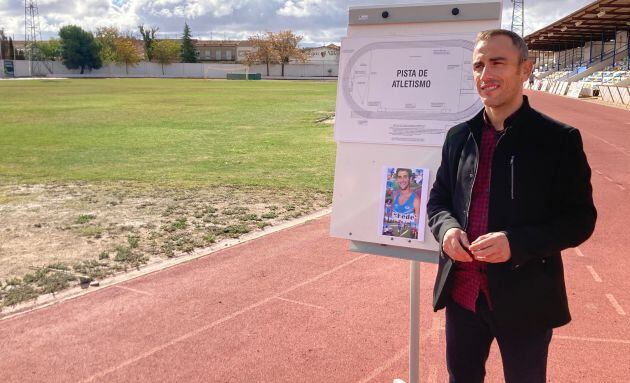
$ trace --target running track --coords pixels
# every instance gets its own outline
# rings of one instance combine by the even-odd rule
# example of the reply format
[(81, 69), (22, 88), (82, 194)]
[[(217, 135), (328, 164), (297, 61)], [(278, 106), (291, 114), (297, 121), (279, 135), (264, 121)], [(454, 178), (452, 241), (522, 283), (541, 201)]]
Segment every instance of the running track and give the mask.
[[(35, 311), (0, 321), (0, 382), (391, 382), (395, 377), (407, 379), (408, 303), (408, 261), (347, 252), (347, 241), (328, 238), (329, 221), (327, 217), (183, 264)], [(573, 323), (556, 331), (550, 350), (549, 382), (630, 382), (630, 259), (628, 252), (630, 205), (630, 112), (538, 92), (530, 93), (532, 106), (581, 129), (586, 150), (593, 170), (593, 183), (600, 220), (593, 238), (578, 248), (564, 252)], [(443, 312), (433, 314), (429, 306), (436, 265), (423, 265), (421, 281), (421, 382), (445, 382)], [(501, 363), (494, 345), (488, 365), (488, 382), (502, 382)]]

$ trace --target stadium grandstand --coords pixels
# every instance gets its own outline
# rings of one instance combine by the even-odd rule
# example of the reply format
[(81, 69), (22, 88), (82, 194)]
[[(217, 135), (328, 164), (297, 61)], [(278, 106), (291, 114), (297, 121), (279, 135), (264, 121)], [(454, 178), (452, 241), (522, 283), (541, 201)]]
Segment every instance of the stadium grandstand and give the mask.
[(525, 83), (527, 88), (574, 97), (590, 97), (599, 96), (605, 101), (630, 105), (630, 43), (629, 39), (630, 29), (630, 0), (598, 0), (547, 26), (524, 37), (530, 51), (530, 57), (535, 63), (533, 84)]

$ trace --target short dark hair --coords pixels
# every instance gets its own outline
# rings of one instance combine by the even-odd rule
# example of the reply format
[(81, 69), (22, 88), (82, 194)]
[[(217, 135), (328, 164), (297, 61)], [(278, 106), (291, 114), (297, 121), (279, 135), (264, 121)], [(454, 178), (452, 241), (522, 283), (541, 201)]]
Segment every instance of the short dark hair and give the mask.
[(410, 179), (412, 177), (412, 173), (411, 169), (407, 168), (397, 168), (396, 173), (395, 173), (397, 178), (400, 171), (405, 171), (409, 174), (408, 175)]
[(517, 34), (515, 32), (503, 29), (492, 29), (480, 32), (476, 35), (475, 45), (481, 41), (487, 41), (491, 38), (497, 36), (506, 36), (510, 38), (513, 44), (519, 53), (519, 63), (525, 62), (528, 58), (528, 50), (527, 45), (521, 37)]

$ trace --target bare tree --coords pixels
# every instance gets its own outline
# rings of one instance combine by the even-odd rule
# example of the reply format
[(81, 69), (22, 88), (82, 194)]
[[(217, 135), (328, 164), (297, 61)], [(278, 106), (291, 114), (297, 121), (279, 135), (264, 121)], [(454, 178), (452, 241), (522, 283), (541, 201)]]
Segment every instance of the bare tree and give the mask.
[(139, 25), (138, 28), (144, 43), (144, 49), (147, 60), (150, 61), (153, 59), (153, 55), (154, 45), (156, 38), (156, 34), (159, 30), (159, 27), (153, 26), (145, 29), (144, 25)]
[(250, 36), (248, 40), (253, 48), (253, 51), (247, 52), (244, 60), (247, 66), (257, 63), (262, 63), (266, 64), (267, 76), (269, 76), (269, 65), (273, 63), (279, 63), (280, 58), (273, 48), (273, 32), (268, 32), (265, 34), (259, 34), (252, 36)]
[(299, 62), (307, 62), (308, 56), (303, 49), (298, 47), (299, 42), (301, 41), (303, 37), (295, 34), (291, 30), (286, 30), (271, 35), (272, 49), (276, 54), (282, 66), (282, 75), (284, 78), (284, 70), (285, 64), (290, 62), (291, 58)]

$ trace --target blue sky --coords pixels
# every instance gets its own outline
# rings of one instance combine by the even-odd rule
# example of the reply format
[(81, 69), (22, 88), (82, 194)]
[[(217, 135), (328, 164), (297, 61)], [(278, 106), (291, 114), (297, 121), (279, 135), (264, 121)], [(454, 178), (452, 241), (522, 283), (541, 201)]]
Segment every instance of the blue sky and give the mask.
[[(347, 19), (347, 9), (349, 5), (372, 4), (422, 3), (428, 1), (346, 0), (38, 0), (40, 21), (43, 38), (55, 37), (61, 25), (76, 24), (90, 30), (100, 26), (114, 25), (125, 31), (137, 32), (137, 25), (142, 24), (159, 27), (161, 37), (179, 37), (185, 21), (190, 25), (194, 37), (208, 39), (244, 39), (257, 32), (291, 29), (304, 37), (303, 44), (309, 46), (339, 42), (345, 34)], [(592, 0), (525, 0), (525, 27), (526, 35), (592, 2)], [(0, 0), (0, 27), (20, 41), (24, 36), (24, 0)], [(505, 28), (510, 26), (512, 4), (510, 0), (504, 0), (503, 24)]]

